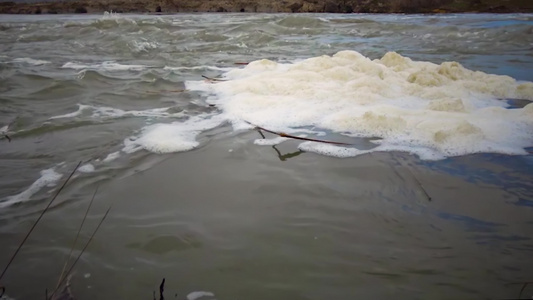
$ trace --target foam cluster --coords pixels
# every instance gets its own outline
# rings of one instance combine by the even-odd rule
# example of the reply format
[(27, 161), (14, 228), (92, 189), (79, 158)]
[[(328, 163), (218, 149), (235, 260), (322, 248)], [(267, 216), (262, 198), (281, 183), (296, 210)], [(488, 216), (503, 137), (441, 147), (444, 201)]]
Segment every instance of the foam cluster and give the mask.
[[(231, 70), (223, 75), (230, 80), (213, 84), (189, 83), (187, 88), (207, 91), (216, 95), (212, 101), (222, 108), (227, 118), (235, 122), (242, 120), (274, 129), (290, 131), (296, 127), (312, 126), (356, 137), (382, 138), (373, 151), (407, 151), (415, 153), (426, 159), (435, 159), (481, 152), (513, 154), (527, 154), (524, 148), (533, 146), (533, 103), (523, 107), (510, 109), (506, 100), (511, 99), (533, 100), (533, 82), (519, 82), (509, 76), (493, 75), (467, 69), (457, 62), (445, 62), (441, 64), (413, 60), (393, 52), (386, 53), (381, 59), (372, 60), (355, 51), (342, 51), (332, 56), (320, 56), (289, 64), (281, 64), (268, 60), (254, 61), (244, 68)], [(370, 152), (351, 150), (335, 146), (319, 147), (302, 144), (307, 150), (335, 156), (353, 156)]]

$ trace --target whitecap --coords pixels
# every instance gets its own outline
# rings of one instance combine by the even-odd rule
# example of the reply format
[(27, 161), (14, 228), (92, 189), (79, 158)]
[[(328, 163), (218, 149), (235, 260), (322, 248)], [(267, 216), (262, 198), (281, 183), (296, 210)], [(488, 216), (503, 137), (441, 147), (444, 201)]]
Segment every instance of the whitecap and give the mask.
[(100, 118), (118, 118), (127, 116), (142, 117), (180, 117), (184, 115), (182, 111), (176, 113), (168, 112), (172, 107), (157, 108), (144, 110), (131, 110), (129, 111), (111, 107), (101, 106), (94, 106), (90, 105), (78, 104), (78, 108), (76, 111), (69, 113), (50, 117), (49, 119), (53, 119), (72, 118), (82, 115), (84, 111), (88, 110), (92, 110), (91, 118), (99, 119)]
[(123, 151), (127, 153), (132, 153), (143, 149), (157, 154), (187, 151), (191, 150), (199, 146), (199, 142), (195, 138), (202, 132), (214, 128), (221, 124), (226, 120), (220, 115), (202, 115), (192, 117), (185, 121), (181, 122), (175, 122), (167, 124), (155, 124), (144, 127), (139, 137), (132, 137), (125, 140)]
[(120, 152), (118, 151), (114, 152), (113, 152), (107, 155), (103, 160), (103, 162), (110, 162), (120, 157)]
[(91, 164), (84, 164), (78, 168), (78, 171), (82, 173), (91, 173), (95, 171), (95, 167)]
[(41, 177), (39, 178), (25, 190), (15, 195), (7, 197), (6, 201), (0, 202), (0, 208), (9, 206), (17, 203), (29, 201), (33, 195), (40, 191), (43, 187), (52, 187), (56, 185), (58, 181), (62, 178), (62, 175), (54, 170), (54, 167), (49, 169), (45, 169), (40, 172)]
[(63, 65), (62, 68), (80, 70), (84, 69), (110, 71), (141, 71), (149, 67), (145, 65), (134, 65), (136, 64), (128, 65), (122, 64), (111, 61), (105, 61), (101, 63), (91, 64), (84, 64), (72, 62), (68, 62)]
[(36, 66), (40, 66), (45, 64), (49, 64), (51, 63), (50, 61), (34, 59), (33, 58), (29, 58), (25, 57), (27, 58), (15, 58), (13, 61), (13, 62), (18, 63), (23, 63)]
[(170, 66), (166, 66), (163, 68), (164, 70), (177, 71), (181, 71), (186, 70), (184, 71), (197, 70), (208, 70), (221, 71), (226, 72), (234, 69), (235, 68), (227, 67), (221, 67), (205, 65), (199, 65), (201, 66), (196, 66), (188, 67), (184, 66), (176, 67)]

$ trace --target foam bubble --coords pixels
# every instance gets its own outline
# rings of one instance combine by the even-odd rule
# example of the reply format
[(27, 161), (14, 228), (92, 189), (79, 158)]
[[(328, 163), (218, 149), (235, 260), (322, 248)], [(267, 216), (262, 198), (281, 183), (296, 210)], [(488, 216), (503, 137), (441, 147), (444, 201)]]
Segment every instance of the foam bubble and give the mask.
[(79, 172), (86, 173), (91, 173), (95, 171), (95, 167), (91, 164), (87, 164), (80, 166), (78, 169)]
[(196, 291), (189, 293), (187, 296), (187, 300), (195, 300), (199, 299), (203, 297), (213, 297), (215, 296), (213, 293), (205, 291)]
[(56, 172), (53, 168), (40, 171), (41, 177), (36, 180), (32, 185), (25, 190), (15, 195), (7, 197), (7, 198), (4, 202), (0, 202), (0, 208), (9, 206), (18, 203), (22, 202), (29, 201), (31, 197), (45, 187), (51, 187), (55, 186), (60, 179), (61, 179), (62, 175)]
[[(282, 64), (267, 60), (254, 61), (241, 69), (234, 69), (224, 74), (224, 78), (229, 80), (212, 84), (201, 82), (186, 82), (186, 89), (205, 91), (212, 95), (208, 100), (223, 110), (228, 119), (237, 124), (243, 120), (274, 130), (290, 132), (299, 127), (312, 127), (340, 133), (347, 136), (382, 139), (379, 146), (368, 151), (406, 151), (420, 156), (425, 159), (441, 159), (447, 157), (483, 152), (513, 154), (527, 154), (524, 148), (533, 146), (533, 103), (521, 108), (507, 109), (508, 105), (504, 99), (520, 99), (533, 100), (533, 82), (519, 82), (508, 76), (494, 75), (467, 69), (457, 62), (445, 62), (441, 64), (413, 60), (393, 52), (386, 53), (381, 59), (372, 60), (355, 51), (342, 51), (332, 56), (320, 56), (288, 64)], [(339, 149), (329, 145), (320, 146), (303, 143), (301, 147), (321, 154), (345, 157), (369, 153), (351, 148)]]

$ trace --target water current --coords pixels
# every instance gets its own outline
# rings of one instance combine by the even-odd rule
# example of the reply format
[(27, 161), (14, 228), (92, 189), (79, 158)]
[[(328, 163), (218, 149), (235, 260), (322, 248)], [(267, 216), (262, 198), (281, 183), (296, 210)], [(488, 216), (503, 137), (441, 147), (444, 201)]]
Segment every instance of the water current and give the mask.
[[(108, 13), (101, 15), (0, 16), (0, 264), (5, 264), (41, 211), (79, 161), (83, 162), (64, 191), (52, 206), (0, 282), (12, 299), (42, 298), (46, 288), (54, 289), (92, 194), (98, 190), (73, 255), (78, 255), (107, 208), (112, 205), (109, 215), (74, 269), (71, 286), (76, 299), (149, 299), (165, 276), (167, 299), (385, 299), (493, 299), (517, 297), (523, 281), (533, 281), (533, 55), (533, 14), (492, 15), (230, 14), (123, 15)], [(298, 140), (254, 130), (255, 126), (300, 137), (340, 142), (345, 146)], [(524, 291), (532, 296), (533, 286)]]

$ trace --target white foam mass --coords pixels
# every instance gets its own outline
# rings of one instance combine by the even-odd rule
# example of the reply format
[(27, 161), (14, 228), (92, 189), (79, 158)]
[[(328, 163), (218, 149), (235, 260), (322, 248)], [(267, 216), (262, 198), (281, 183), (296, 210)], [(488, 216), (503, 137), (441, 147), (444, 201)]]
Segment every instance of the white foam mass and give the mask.
[(166, 153), (188, 151), (198, 147), (199, 143), (195, 138), (203, 131), (217, 127), (226, 120), (220, 115), (210, 116), (212, 115), (200, 115), (192, 117), (185, 121), (179, 121), (167, 124), (156, 124), (145, 127), (139, 137), (132, 137), (124, 141), (125, 147), (121, 150), (127, 153), (132, 153), (142, 149), (159, 154)]
[(355, 137), (382, 138), (377, 147), (368, 151), (332, 146), (313, 146), (306, 142), (300, 146), (327, 155), (347, 157), (375, 151), (407, 151), (418, 155), (425, 159), (435, 159), (481, 152), (516, 154), (526, 154), (525, 147), (533, 146), (533, 103), (522, 108), (508, 109), (505, 99), (512, 98), (533, 100), (533, 82), (519, 82), (508, 76), (493, 75), (467, 69), (455, 61), (438, 64), (413, 60), (390, 51), (380, 59), (372, 60), (354, 51), (342, 51), (332, 56), (320, 56), (289, 64), (281, 64), (268, 60), (259, 60), (248, 64), (245, 68), (232, 70), (224, 74), (225, 81), (212, 84), (204, 82), (186, 82), (187, 89), (204, 91), (216, 95), (208, 100), (223, 110), (228, 119), (234, 122), (245, 120), (270, 129), (291, 132), (297, 127), (311, 126)]
[(46, 169), (40, 172), (41, 177), (36, 180), (32, 185), (25, 190), (16, 195), (10, 196), (4, 201), (0, 203), (0, 208), (9, 206), (13, 204), (30, 200), (31, 197), (38, 192), (43, 188), (47, 186), (51, 187), (56, 185), (59, 180), (61, 179), (62, 175), (58, 173), (52, 168)]

